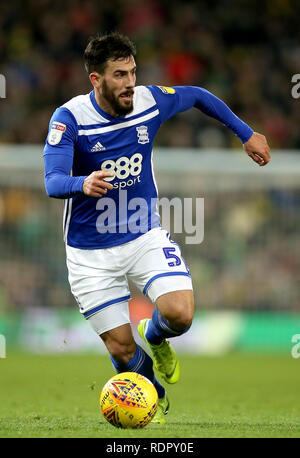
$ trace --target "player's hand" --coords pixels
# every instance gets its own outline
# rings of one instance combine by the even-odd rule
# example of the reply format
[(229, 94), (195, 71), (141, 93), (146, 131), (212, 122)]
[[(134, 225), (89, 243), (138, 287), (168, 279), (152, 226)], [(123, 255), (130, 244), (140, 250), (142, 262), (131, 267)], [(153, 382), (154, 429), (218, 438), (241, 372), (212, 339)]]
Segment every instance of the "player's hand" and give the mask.
[(95, 197), (101, 197), (107, 193), (107, 190), (113, 189), (113, 185), (103, 179), (106, 177), (113, 177), (115, 174), (112, 172), (105, 170), (100, 171), (95, 171), (85, 178), (82, 189), (84, 193), (88, 196)]
[(258, 133), (254, 132), (248, 141), (243, 144), (243, 147), (246, 153), (257, 163), (261, 166), (265, 166), (270, 160), (270, 149), (266, 140), (265, 136)]

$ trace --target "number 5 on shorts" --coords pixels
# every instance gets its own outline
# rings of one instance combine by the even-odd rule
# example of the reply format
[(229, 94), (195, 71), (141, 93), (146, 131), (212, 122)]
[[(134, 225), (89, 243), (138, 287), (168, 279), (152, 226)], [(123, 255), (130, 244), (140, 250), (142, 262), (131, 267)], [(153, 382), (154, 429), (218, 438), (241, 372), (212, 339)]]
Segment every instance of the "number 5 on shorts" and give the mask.
[[(166, 258), (167, 259), (174, 259), (175, 261), (168, 262), (169, 267), (173, 267), (181, 265), (181, 258), (174, 254), (174, 253), (176, 249), (172, 247), (166, 247), (162, 249)], [(185, 262), (184, 259), (182, 259), (185, 265), (187, 271), (189, 274), (189, 270), (188, 267)]]
[(171, 247), (166, 247), (162, 249), (166, 258), (167, 259), (175, 259), (175, 262), (172, 261), (167, 263), (171, 267), (178, 266), (181, 264), (181, 260), (178, 256), (174, 254), (175, 250), (175, 248)]

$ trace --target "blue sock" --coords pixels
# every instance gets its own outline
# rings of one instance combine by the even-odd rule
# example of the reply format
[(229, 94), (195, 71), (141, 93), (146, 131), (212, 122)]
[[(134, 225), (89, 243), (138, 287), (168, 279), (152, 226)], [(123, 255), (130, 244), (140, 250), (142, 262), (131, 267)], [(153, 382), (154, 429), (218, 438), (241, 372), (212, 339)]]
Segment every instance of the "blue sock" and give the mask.
[(136, 352), (132, 359), (127, 362), (129, 363), (120, 363), (116, 361), (110, 356), (113, 365), (117, 373), (124, 372), (136, 372), (148, 378), (154, 385), (157, 391), (159, 399), (165, 397), (165, 390), (163, 386), (159, 383), (154, 374), (153, 369), (153, 362), (149, 355), (136, 343)]
[(156, 307), (152, 315), (152, 319), (148, 323), (146, 334), (146, 338), (151, 344), (158, 345), (166, 338), (175, 337), (183, 334), (187, 332), (189, 328), (181, 331), (175, 330), (171, 328), (167, 322), (159, 312)]

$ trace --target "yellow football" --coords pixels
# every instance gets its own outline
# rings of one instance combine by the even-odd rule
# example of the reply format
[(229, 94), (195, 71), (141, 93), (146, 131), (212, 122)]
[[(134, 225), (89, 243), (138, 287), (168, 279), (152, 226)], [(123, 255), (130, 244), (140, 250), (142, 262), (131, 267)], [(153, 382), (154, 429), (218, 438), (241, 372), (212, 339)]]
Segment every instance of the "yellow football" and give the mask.
[(133, 372), (123, 372), (112, 377), (104, 386), (100, 395), (100, 409), (105, 419), (114, 426), (120, 428), (142, 428), (149, 424), (157, 411), (158, 405), (158, 395), (156, 389), (150, 380), (140, 374)]

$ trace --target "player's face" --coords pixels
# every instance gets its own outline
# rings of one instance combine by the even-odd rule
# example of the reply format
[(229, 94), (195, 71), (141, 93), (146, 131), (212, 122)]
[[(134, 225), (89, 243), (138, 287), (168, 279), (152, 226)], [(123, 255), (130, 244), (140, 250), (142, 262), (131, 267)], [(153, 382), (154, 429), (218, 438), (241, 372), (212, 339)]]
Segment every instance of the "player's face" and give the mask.
[(133, 56), (129, 56), (131, 57), (119, 59), (115, 61), (111, 60), (108, 61), (104, 72), (102, 81), (99, 90), (100, 99), (104, 100), (110, 107), (112, 112), (117, 115), (123, 115), (129, 113), (133, 110), (133, 97), (136, 80), (136, 65)]

